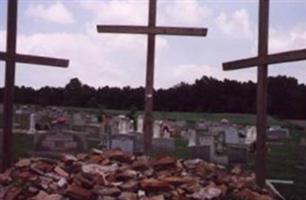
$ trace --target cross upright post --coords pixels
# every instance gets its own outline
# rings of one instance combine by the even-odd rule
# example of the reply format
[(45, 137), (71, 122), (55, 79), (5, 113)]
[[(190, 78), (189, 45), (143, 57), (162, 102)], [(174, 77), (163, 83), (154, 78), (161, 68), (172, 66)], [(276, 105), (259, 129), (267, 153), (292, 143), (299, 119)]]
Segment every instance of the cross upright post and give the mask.
[(257, 186), (258, 184), (261, 188), (265, 186), (266, 176), (266, 143), (267, 121), (267, 115), (268, 73), (268, 65), (273, 64), (296, 61), (306, 60), (306, 49), (302, 49), (291, 51), (272, 54), (268, 55), (268, 42), (269, 20), (269, 0), (259, 0), (259, 23), (258, 56), (256, 57), (227, 62), (223, 64), (223, 70), (230, 70), (241, 69), (251, 67), (258, 66), (257, 75), (258, 82), (257, 85), (257, 106), (256, 125), (257, 129), (256, 152), (256, 165), (255, 169)]
[(144, 133), (144, 149), (145, 153), (150, 154), (152, 151), (153, 121), (154, 120), (153, 113), (153, 107), (154, 85), (154, 71), (155, 49), (155, 38), (157, 34), (170, 35), (200, 36), (206, 36), (207, 32), (207, 28), (197, 28), (175, 27), (166, 27), (156, 26), (156, 12), (157, 4), (156, 0), (149, 0), (149, 15), (148, 26), (127, 26), (105, 25), (97, 25), (97, 31), (100, 33), (117, 33), (140, 34), (148, 34), (147, 57), (146, 81), (145, 96), (145, 108), (144, 125), (143, 129)]
[[(153, 113), (153, 97), (154, 87), (154, 72), (155, 50), (155, 34), (151, 33), (149, 33), (147, 38), (148, 42), (147, 59), (147, 69), (146, 78), (145, 99), (145, 112), (144, 125), (143, 129), (145, 134), (146, 132), (145, 138), (152, 138), (153, 136), (153, 120), (154, 122)], [(148, 11), (149, 15), (149, 19), (148, 24), (149, 28), (154, 28), (156, 25), (156, 2), (155, 0), (153, 1), (149, 1), (149, 9)], [(152, 143), (149, 139), (145, 139), (144, 142), (145, 152), (149, 152), (152, 148)]]
[(34, 64), (51, 65), (59, 67), (67, 67), (69, 62), (68, 60), (29, 55), (21, 54), (16, 54), (17, 28), (17, 12), (18, 0), (8, 0), (7, 29), (7, 43), (6, 52), (0, 52), (0, 60), (4, 60), (6, 64), (5, 69), (5, 81), (3, 101), (4, 110), (3, 111), (3, 132), (0, 136), (0, 171), (3, 171), (10, 166), (11, 161), (12, 157), (12, 135), (13, 113), (14, 84), (15, 80), (15, 66), (16, 62), (26, 63), (30, 64)]
[[(257, 91), (257, 113), (256, 120), (257, 132), (260, 134), (257, 134), (257, 139), (256, 146), (257, 150), (256, 159), (256, 163), (262, 163), (255, 166), (255, 170), (257, 177), (258, 184), (262, 186), (264, 185), (266, 176), (266, 141), (267, 119), (267, 100), (268, 86), (267, 88), (268, 80), (268, 64), (264, 64), (257, 68), (258, 72), (257, 74), (258, 78)], [(260, 1), (259, 10), (259, 20), (260, 26), (259, 24), (258, 55), (259, 58), (265, 58), (268, 53), (268, 42), (269, 20), (269, 0)]]

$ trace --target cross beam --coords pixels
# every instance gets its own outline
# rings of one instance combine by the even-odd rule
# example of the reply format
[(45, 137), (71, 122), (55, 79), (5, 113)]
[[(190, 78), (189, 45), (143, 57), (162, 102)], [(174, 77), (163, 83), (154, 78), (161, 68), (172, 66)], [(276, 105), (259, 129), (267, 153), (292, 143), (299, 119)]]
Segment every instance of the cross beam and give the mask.
[(267, 120), (267, 95), (268, 91), (267, 87), (268, 83), (268, 64), (273, 64), (296, 61), (306, 60), (306, 49), (297, 50), (278, 53), (268, 55), (268, 40), (269, 18), (269, 0), (259, 0), (259, 28), (258, 51), (258, 56), (256, 57), (223, 63), (223, 70), (232, 70), (258, 66), (257, 79), (258, 79), (257, 90), (257, 106), (256, 125), (257, 129), (256, 152), (256, 165), (255, 169), (256, 173), (256, 182), (260, 187), (264, 187), (266, 178), (266, 142)]
[(206, 36), (207, 34), (207, 29), (203, 28), (204, 29), (198, 28), (191, 28), (171, 27), (157, 27), (137, 26), (126, 26), (102, 25), (98, 25), (96, 30), (100, 33), (119, 33), (140, 34), (156, 34), (171, 35), (175, 35), (196, 36)]
[(156, 0), (149, 0), (149, 13), (148, 26), (125, 26), (103, 25), (97, 25), (97, 31), (100, 33), (116, 33), (139, 34), (148, 34), (147, 49), (147, 61), (146, 78), (145, 101), (145, 108), (144, 125), (143, 129), (144, 133), (144, 151), (148, 154), (152, 152), (153, 121), (153, 96), (154, 88), (153, 90), (154, 80), (154, 68), (155, 46), (155, 37), (157, 34), (168, 35), (173, 35), (196, 36), (207, 36), (207, 28), (174, 27), (170, 27), (156, 26), (156, 6), (157, 8)]
[(12, 145), (12, 134), (13, 112), (14, 83), (15, 81), (15, 66), (16, 62), (19, 62), (29, 64), (33, 64), (48, 65), (60, 67), (67, 67), (69, 62), (68, 60), (53, 58), (39, 56), (19, 54), (16, 53), (17, 27), (17, 10), (18, 0), (8, 0), (7, 33), (7, 43), (6, 52), (0, 52), (0, 60), (4, 60), (6, 64), (5, 69), (5, 81), (3, 101), (4, 108), (3, 113), (3, 132), (0, 136), (0, 171), (3, 171), (10, 166), (12, 155), (11, 151)]
[(30, 55), (22, 54), (15, 54), (14, 57), (10, 57), (7, 53), (0, 51), (0, 60), (4, 60), (7, 61), (11, 60), (17, 62), (28, 64), (47, 65), (57, 67), (68, 67), (69, 62), (70, 61), (61, 59), (55, 58), (51, 58), (47, 57)]
[(287, 62), (298, 61), (306, 60), (306, 49), (300, 49), (302, 50), (297, 50), (284, 52), (267, 55), (266, 57), (255, 57), (234, 61), (223, 63), (223, 70), (233, 70), (246, 68), (253, 67), (260, 65), (275, 64)]

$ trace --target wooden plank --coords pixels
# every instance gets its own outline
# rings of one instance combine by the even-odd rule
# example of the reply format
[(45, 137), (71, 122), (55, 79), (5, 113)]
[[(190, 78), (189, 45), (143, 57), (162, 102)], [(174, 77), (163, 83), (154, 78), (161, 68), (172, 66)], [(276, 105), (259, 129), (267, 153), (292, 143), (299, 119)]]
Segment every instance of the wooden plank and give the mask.
[(140, 34), (156, 34), (171, 35), (175, 35), (196, 36), (206, 36), (207, 34), (207, 28), (193, 28), (185, 27), (187, 28), (181, 27), (157, 27), (137, 26), (127, 26), (107, 25), (97, 25), (97, 31), (100, 33), (119, 33)]
[(9, 58), (7, 53), (3, 52), (0, 52), (0, 60), (14, 60), (15, 62), (19, 62), (27, 64), (28, 64), (47, 65), (57, 67), (68, 67), (69, 63), (69, 60), (56, 58), (52, 58), (48, 57), (31, 55), (21, 54), (17, 54), (13, 57), (15, 58)]
[[(256, 166), (255, 164), (256, 181), (257, 185), (262, 188), (265, 186), (266, 178), (266, 150), (267, 152), (266, 143), (267, 121), (267, 104), (268, 82), (268, 68), (267, 63), (258, 67), (258, 73), (257, 96), (257, 105), (256, 126), (257, 130), (256, 151)], [(258, 51), (258, 58), (265, 58), (268, 53), (268, 43), (269, 21), (269, 0), (260, 0), (259, 7), (259, 28)]]
[[(4, 110), (3, 111), (3, 131), (1, 147), (1, 160), (0, 158), (1, 166), (1, 171), (3, 171), (10, 166), (12, 159), (12, 135), (13, 113), (13, 103), (14, 91), (15, 69), (15, 62), (11, 60), (6, 62), (5, 73), (5, 85), (3, 99)], [(7, 47), (6, 49), (7, 53), (10, 57), (14, 57), (16, 50), (17, 21), (17, 0), (9, 0), (8, 3), (7, 31)]]
[(296, 50), (278, 53), (267, 55), (269, 56), (258, 58), (260, 57), (255, 57), (244, 59), (223, 63), (223, 70), (233, 70), (245, 68), (254, 67), (260, 65), (275, 64), (289, 62), (305, 60), (306, 58), (306, 49), (299, 49), (301, 50)]
[[(154, 78), (155, 44), (155, 34), (151, 33), (148, 35), (147, 58), (146, 83), (145, 94), (145, 101), (144, 122), (144, 152), (149, 155), (152, 151), (153, 126), (154, 119), (153, 116), (153, 106)], [(149, 3), (149, 27), (155, 27), (156, 23), (156, 0), (150, 0)]]
[(16, 61), (19, 62), (29, 64), (47, 65), (57, 67), (68, 67), (69, 63), (69, 60), (65, 59), (53, 58), (40, 56), (28, 55), (21, 54), (17, 54), (16, 57)]

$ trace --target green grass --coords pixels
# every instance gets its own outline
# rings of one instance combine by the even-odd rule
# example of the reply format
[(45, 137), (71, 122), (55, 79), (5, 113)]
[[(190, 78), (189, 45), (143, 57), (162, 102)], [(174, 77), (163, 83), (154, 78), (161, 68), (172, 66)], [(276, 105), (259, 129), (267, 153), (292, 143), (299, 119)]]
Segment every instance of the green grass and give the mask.
[(30, 156), (30, 153), (33, 149), (33, 144), (34, 146), (33, 139), (33, 135), (29, 135), (17, 133), (16, 133), (14, 134), (13, 135), (13, 159), (16, 160), (19, 158), (26, 157)]
[[(176, 120), (197, 121), (200, 119), (205, 119), (209, 121), (219, 121), (224, 118), (229, 120), (230, 122), (243, 125), (255, 125), (256, 119), (256, 115), (254, 114), (244, 114), (222, 113), (216, 113), (194, 112), (167, 112), (155, 111), (154, 114), (155, 119), (171, 119)], [(90, 108), (67, 107), (63, 108), (70, 112), (79, 112), (81, 111), (90, 113), (94, 114), (98, 114), (99, 110), (100, 109)], [(271, 125), (287, 125), (284, 122), (273, 117), (269, 116), (268, 119), (268, 124)], [(116, 115), (129, 113), (129, 110), (122, 110), (106, 109), (105, 112)], [(139, 114), (137, 115), (142, 114), (144, 112), (140, 111), (136, 113)]]
[(306, 170), (302, 170), (297, 167), (301, 162), (305, 156), (306, 152), (303, 151), (299, 145), (299, 142), (301, 138), (306, 136), (306, 133), (301, 131), (296, 130), (292, 130), (291, 138), (282, 145), (270, 145), (270, 151), (268, 155), (267, 162), (267, 169), (269, 178), (277, 179), (292, 180), (294, 181), (294, 185), (278, 185), (276, 186), (285, 196), (287, 200), (306, 200)]
[[(234, 123), (244, 125), (255, 125), (256, 119), (256, 115), (252, 114), (243, 114), (223, 113), (201, 113), (181, 112), (154, 112), (154, 116), (158, 119), (171, 119), (178, 120), (197, 121), (203, 119), (210, 121), (219, 121), (223, 119), (227, 119), (232, 123)], [(268, 117), (268, 123), (271, 125), (281, 125), (285, 124), (283, 122), (272, 117)]]
[(187, 148), (188, 143), (187, 141), (180, 138), (176, 138), (175, 141), (176, 150), (173, 155), (174, 157), (181, 158), (188, 158), (189, 156), (189, 151), (188, 153)]
[[(269, 150), (267, 156), (267, 178), (271, 179), (286, 180), (290, 180), (294, 181), (294, 185), (283, 185), (281, 184), (275, 185), (276, 187), (287, 200), (306, 200), (306, 170), (302, 170), (297, 167), (302, 161), (306, 153), (300, 149), (299, 142), (302, 137), (306, 137), (306, 133), (302, 131), (295, 129), (291, 129), (291, 138), (283, 143), (282, 145), (273, 144), (269, 144), (268, 147)], [(250, 159), (248, 166), (249, 169), (254, 170), (255, 166), (255, 156), (251, 154)]]

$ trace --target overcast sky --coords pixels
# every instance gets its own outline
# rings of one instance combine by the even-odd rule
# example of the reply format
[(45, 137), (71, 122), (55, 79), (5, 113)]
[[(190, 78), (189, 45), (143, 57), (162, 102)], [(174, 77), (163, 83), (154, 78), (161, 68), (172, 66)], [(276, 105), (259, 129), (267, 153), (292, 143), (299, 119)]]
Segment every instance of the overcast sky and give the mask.
[[(96, 24), (120, 24), (147, 25), (148, 1), (144, 0), (19, 0), (18, 21), (18, 35), (17, 48), (19, 53), (25, 53), (66, 58), (70, 60), (70, 65), (68, 69), (62, 69), (36, 65), (26, 65), (18, 64), (16, 71), (16, 84), (30, 86), (37, 88), (45, 85), (56, 86), (64, 86), (72, 77), (77, 77), (84, 83), (97, 87), (106, 85), (117, 86), (143, 86), (145, 82), (146, 54), (146, 35), (98, 34), (96, 30)], [(222, 79), (227, 78), (239, 80), (256, 80), (256, 68), (234, 71), (222, 71), (222, 62), (248, 57), (255, 56), (257, 51), (258, 7), (258, 0), (158, 0), (157, 25), (208, 27), (208, 37), (157, 36), (155, 75), (155, 88), (170, 87), (182, 81), (191, 83), (204, 75)], [(271, 0), (270, 11), (270, 28), (269, 53), (302, 48), (306, 48), (306, 0)], [(296, 77), (300, 82), (306, 83), (306, 61), (278, 65), (274, 65), (269, 68), (269, 75), (287, 75)], [(0, 49), (5, 50), (6, 17), (7, 0), (0, 0)], [(0, 86), (4, 85), (4, 63), (0, 62)]]

